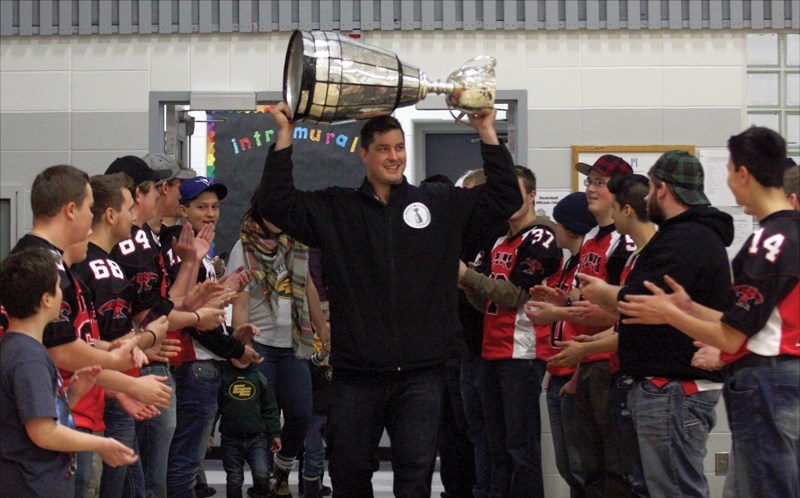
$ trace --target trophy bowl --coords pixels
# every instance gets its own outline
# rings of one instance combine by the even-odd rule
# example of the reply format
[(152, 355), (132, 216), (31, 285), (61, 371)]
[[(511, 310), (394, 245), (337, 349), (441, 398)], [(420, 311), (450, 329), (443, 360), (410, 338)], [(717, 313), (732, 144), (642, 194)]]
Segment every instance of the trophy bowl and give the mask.
[(329, 123), (391, 114), (396, 108), (412, 105), (426, 97), (428, 93), (446, 94), (448, 105), (467, 112), (493, 107), (496, 93), (494, 69), (496, 62), (491, 56), (480, 56), (470, 60), (451, 75), (446, 82), (430, 81), (424, 72), (412, 65), (403, 62), (393, 52), (365, 44), (333, 31), (298, 31), (292, 34), (287, 51), (284, 68), (283, 98), (293, 112), (293, 119)]

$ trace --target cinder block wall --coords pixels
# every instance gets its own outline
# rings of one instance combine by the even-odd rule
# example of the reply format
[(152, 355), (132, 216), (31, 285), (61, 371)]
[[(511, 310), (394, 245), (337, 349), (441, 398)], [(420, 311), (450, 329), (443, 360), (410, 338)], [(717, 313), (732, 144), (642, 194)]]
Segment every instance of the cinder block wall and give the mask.
[[(498, 88), (528, 91), (528, 165), (537, 173), (540, 189), (571, 187), (571, 145), (691, 144), (700, 147), (724, 147), (727, 137), (743, 129), (746, 100), (746, 31), (641, 31), (471, 32), (365, 32), (363, 41), (395, 51), (403, 61), (419, 66), (433, 78), (443, 78), (474, 55), (489, 54), (497, 57)], [(1, 39), (0, 48), (0, 183), (5, 188), (19, 186), (25, 192), (40, 169), (58, 163), (74, 164), (92, 174), (100, 173), (118, 155), (147, 153), (148, 146), (148, 97), (150, 91), (280, 91), (288, 33), (252, 35), (22, 37)], [(730, 438), (722, 406), (718, 407), (718, 425), (709, 443), (706, 467), (714, 496), (721, 496), (722, 478), (713, 476), (713, 453), (729, 450)], [(546, 414), (542, 403), (545, 433), (543, 443), (548, 496), (567, 496), (566, 488), (556, 473)], [(25, 200), (19, 235), (31, 227), (30, 211)]]

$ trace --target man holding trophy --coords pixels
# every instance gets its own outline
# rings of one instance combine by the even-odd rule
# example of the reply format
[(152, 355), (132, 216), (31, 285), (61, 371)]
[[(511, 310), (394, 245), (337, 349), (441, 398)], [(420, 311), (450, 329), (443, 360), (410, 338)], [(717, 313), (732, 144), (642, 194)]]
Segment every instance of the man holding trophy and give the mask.
[[(458, 259), (463, 234), (501, 225), (522, 203), (511, 155), (494, 131), (494, 81), (477, 88), (459, 81), (430, 88), (423, 72), (401, 62), (393, 54), (324, 32), (295, 32), (287, 56), (284, 93), (287, 101), (272, 108), (278, 136), (267, 158), (261, 184), (260, 214), (300, 241), (321, 249), (330, 299), (333, 382), (333, 402), (328, 425), (332, 453), (330, 473), (336, 497), (372, 497), (373, 460), (384, 427), (391, 438), (395, 497), (430, 497), (430, 467), (434, 461), (444, 379), (444, 364), (457, 346), (461, 332), (457, 310)], [(410, 185), (405, 178), (406, 156), (404, 134), (399, 122), (388, 114), (399, 105), (408, 105), (422, 99), (429, 90), (449, 92), (455, 96), (481, 94), (491, 98), (477, 103), (482, 107), (459, 105), (480, 137), (487, 183), (471, 190), (441, 184)], [(316, 192), (298, 191), (293, 184), (291, 160), (294, 118), (328, 121), (369, 117), (361, 131), (360, 156), (366, 168), (366, 177), (359, 189), (332, 187)]]
[[(491, 93), (491, 101), (482, 109), (469, 108), (468, 121), (480, 137), (487, 183), (469, 190), (438, 183), (413, 186), (405, 179), (406, 153), (401, 123), (389, 115), (401, 100), (389, 97), (387, 106), (376, 102), (374, 85), (359, 86), (358, 78), (369, 79), (367, 71), (380, 72), (384, 82), (387, 72), (410, 72), (395, 56), (386, 58), (387, 64), (402, 64), (402, 68), (380, 68), (342, 58), (358, 56), (356, 49), (371, 52), (362, 57), (374, 64), (385, 52), (350, 40), (340, 40), (335, 33), (295, 32), (287, 57), (284, 101), (271, 110), (278, 134), (264, 165), (259, 213), (297, 240), (321, 250), (330, 300), (331, 344), (330, 360), (334, 371), (328, 431), (332, 452), (330, 473), (335, 497), (372, 497), (373, 461), (384, 427), (391, 439), (395, 497), (430, 497), (430, 467), (434, 462), (444, 379), (444, 365), (459, 343), (461, 331), (457, 309), (457, 278), (462, 235), (498, 227), (523, 204), (511, 155), (495, 133), (494, 84), (483, 93)], [(295, 189), (292, 173), (293, 118), (332, 121), (370, 116), (361, 129), (360, 156), (366, 168), (366, 177), (359, 189), (335, 187), (309, 193)], [(340, 75), (327, 75), (328, 82), (320, 81), (320, 75), (334, 66), (340, 68)], [(402, 76), (395, 78), (397, 95), (403, 92)], [(302, 45), (310, 36), (330, 38)], [(385, 86), (380, 95), (387, 95), (392, 89)], [(359, 70), (347, 73), (355, 65)]]

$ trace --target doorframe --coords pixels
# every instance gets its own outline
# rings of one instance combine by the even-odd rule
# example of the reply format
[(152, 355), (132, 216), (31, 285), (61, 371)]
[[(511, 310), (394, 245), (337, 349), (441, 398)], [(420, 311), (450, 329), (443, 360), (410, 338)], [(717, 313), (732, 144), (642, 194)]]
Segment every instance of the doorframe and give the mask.
[[(527, 146), (528, 142), (527, 105), (527, 90), (497, 90), (496, 103), (507, 104), (506, 121), (507, 145), (516, 164), (527, 166), (528, 161)], [(192, 91), (151, 91), (149, 95), (149, 139), (148, 148), (150, 153), (164, 153), (166, 143), (166, 131), (174, 128), (177, 123), (166, 123), (169, 106), (190, 105)], [(414, 119), (413, 124), (414, 155), (415, 175), (419, 178), (425, 178), (425, 172), (420, 170), (420, 166), (425, 167), (425, 136), (429, 133), (473, 133), (472, 129), (448, 120), (436, 120)], [(268, 92), (256, 92), (256, 103), (261, 104), (279, 102), (283, 97), (281, 91), (270, 91)]]
[[(527, 149), (528, 137), (527, 114), (527, 90), (497, 90), (496, 103), (509, 105), (506, 114), (505, 129), (497, 134), (505, 134), (508, 138), (506, 142), (515, 163), (527, 167)], [(426, 150), (425, 151), (426, 138), (427, 134), (460, 133), (466, 134), (475, 132), (472, 128), (454, 122), (450, 120), (437, 120), (414, 119), (413, 126), (414, 160), (416, 178), (426, 178), (425, 164)]]

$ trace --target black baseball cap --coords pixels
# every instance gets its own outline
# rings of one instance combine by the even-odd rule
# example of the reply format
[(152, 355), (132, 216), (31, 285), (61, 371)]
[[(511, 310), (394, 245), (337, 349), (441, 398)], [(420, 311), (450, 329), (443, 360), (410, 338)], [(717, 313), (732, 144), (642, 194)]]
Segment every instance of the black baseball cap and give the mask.
[(134, 186), (138, 186), (147, 181), (157, 182), (171, 178), (172, 172), (168, 170), (155, 170), (149, 167), (143, 159), (136, 156), (130, 155), (116, 158), (106, 170), (104, 174), (110, 174), (122, 172), (128, 175), (133, 181)]

